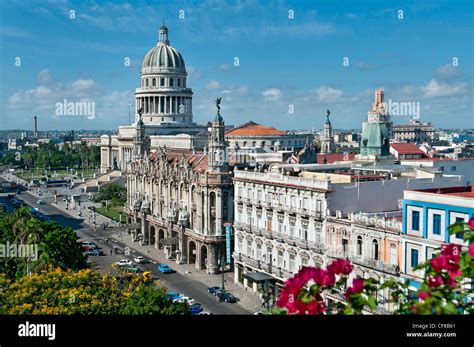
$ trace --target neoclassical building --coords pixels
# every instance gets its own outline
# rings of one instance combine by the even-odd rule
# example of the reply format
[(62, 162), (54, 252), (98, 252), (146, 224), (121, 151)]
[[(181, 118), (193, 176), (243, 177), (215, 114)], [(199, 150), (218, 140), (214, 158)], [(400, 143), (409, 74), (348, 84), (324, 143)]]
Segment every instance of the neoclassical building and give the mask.
[(140, 76), (140, 86), (135, 90), (134, 124), (120, 126), (116, 135), (102, 135), (100, 144), (101, 150), (101, 172), (105, 173), (114, 170), (125, 171), (128, 163), (135, 159), (134, 154), (134, 141), (136, 137), (140, 110), (145, 128), (145, 134), (148, 138), (151, 148), (163, 147), (166, 143), (168, 147), (192, 150), (193, 148), (202, 149), (207, 143), (207, 126), (193, 123), (192, 98), (192, 89), (187, 87), (187, 73), (184, 59), (178, 50), (170, 45), (167, 27), (162, 26), (159, 31), (157, 44), (148, 51), (143, 59)]
[(208, 147), (199, 152), (186, 150), (159, 148), (147, 154), (146, 141), (137, 141), (142, 148), (136, 159), (129, 163), (127, 173), (127, 206), (124, 210), (128, 215), (129, 228), (133, 239), (147, 245), (153, 245), (157, 248), (164, 249), (166, 256), (180, 264), (186, 263), (195, 264), (197, 269), (204, 269), (209, 273), (213, 274), (219, 271), (219, 262), (226, 253), (226, 237), (223, 224), (233, 221), (233, 192), (232, 173), (226, 159), (227, 144), (224, 138), (224, 122), (219, 113), (212, 123)]

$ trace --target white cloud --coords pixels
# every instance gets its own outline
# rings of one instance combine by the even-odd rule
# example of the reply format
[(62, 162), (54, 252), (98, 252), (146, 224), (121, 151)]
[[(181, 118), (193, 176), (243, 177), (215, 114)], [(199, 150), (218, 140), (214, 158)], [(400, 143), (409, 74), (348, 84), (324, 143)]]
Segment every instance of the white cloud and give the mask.
[(320, 100), (329, 101), (333, 101), (340, 98), (343, 94), (343, 90), (336, 89), (329, 87), (326, 86), (322, 86), (316, 90), (316, 93), (319, 99)]
[(273, 101), (278, 100), (280, 99), (282, 94), (280, 89), (275, 88), (271, 88), (262, 92), (262, 94), (265, 98), (267, 100), (271, 100)]
[(451, 64), (447, 64), (437, 68), (434, 72), (434, 75), (437, 80), (448, 81), (446, 80), (451, 80), (459, 76), (459, 68), (454, 66)]
[(425, 98), (442, 97), (451, 96), (459, 94), (463, 94), (466, 90), (466, 84), (461, 82), (457, 83), (447, 83), (439, 82), (435, 79), (432, 79), (426, 86), (422, 87), (423, 93), (424, 91), (423, 97)]
[(218, 68), (219, 71), (228, 71), (230, 70), (230, 66), (227, 64), (221, 64)]
[(214, 80), (210, 81), (206, 86), (206, 89), (211, 90), (215, 90), (220, 88), (221, 86), (221, 85), (218, 81)]
[(37, 82), (40, 84), (48, 84), (52, 79), (48, 69), (44, 69), (40, 71), (37, 76)]

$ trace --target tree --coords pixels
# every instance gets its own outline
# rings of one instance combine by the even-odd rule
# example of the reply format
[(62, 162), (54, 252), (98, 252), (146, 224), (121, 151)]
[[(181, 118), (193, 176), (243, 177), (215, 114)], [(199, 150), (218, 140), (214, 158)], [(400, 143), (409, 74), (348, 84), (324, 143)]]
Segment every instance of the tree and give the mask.
[(157, 288), (153, 286), (140, 286), (134, 290), (126, 302), (121, 312), (123, 314), (146, 315), (154, 314), (163, 315), (186, 314), (188, 313), (188, 307), (186, 303), (174, 303), (166, 296), (166, 292), (164, 288)]
[(162, 315), (179, 314), (187, 314), (186, 304), (177, 304), (166, 298), (164, 288), (158, 288), (153, 285), (144, 284), (138, 275), (115, 277), (106, 275), (102, 275), (95, 271), (88, 269), (75, 272), (70, 270), (65, 271), (58, 268), (52, 268), (30, 276), (24, 276), (14, 282), (3, 274), (0, 274), (0, 313), (20, 315), (27, 314), (122, 314), (158, 314)]

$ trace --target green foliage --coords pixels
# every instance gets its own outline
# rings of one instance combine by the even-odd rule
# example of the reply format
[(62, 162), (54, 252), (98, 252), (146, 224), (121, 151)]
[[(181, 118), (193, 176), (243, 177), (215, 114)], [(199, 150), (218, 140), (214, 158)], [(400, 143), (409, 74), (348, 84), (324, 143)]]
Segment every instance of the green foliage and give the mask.
[(48, 222), (44, 221), (40, 221), (32, 216), (28, 207), (16, 209), (14, 213), (4, 214), (0, 216), (0, 243), (6, 245), (7, 243), (12, 244), (22, 244), (37, 245), (38, 249), (38, 255), (37, 259), (29, 259), (22, 257), (5, 257), (0, 258), (0, 273), (4, 273), (11, 279), (19, 278), (25, 275), (28, 267), (29, 271), (36, 272), (46, 268), (51, 265), (58, 267), (64, 270), (69, 269), (77, 270), (87, 267), (86, 257), (82, 253), (81, 247), (77, 240), (77, 234), (70, 228), (61, 226), (56, 222), (52, 221)]
[(166, 292), (164, 288), (157, 288), (153, 286), (138, 286), (128, 298), (120, 313), (124, 314), (143, 315), (157, 314), (160, 315), (188, 314), (188, 305), (185, 303), (174, 303), (166, 296)]
[[(119, 185), (111, 183), (106, 185), (101, 189), (99, 193), (94, 196), (94, 202), (100, 202), (109, 201), (108, 206), (112, 207), (121, 206), (125, 205), (126, 199), (126, 188)], [(105, 203), (102, 204), (105, 206)]]

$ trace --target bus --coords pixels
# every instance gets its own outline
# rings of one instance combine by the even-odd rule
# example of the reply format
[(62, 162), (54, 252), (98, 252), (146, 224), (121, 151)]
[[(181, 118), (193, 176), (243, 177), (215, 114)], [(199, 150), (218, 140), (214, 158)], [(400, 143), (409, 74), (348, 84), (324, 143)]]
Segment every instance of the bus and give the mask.
[(47, 180), (46, 183), (46, 187), (60, 187), (69, 186), (70, 184), (70, 180)]

